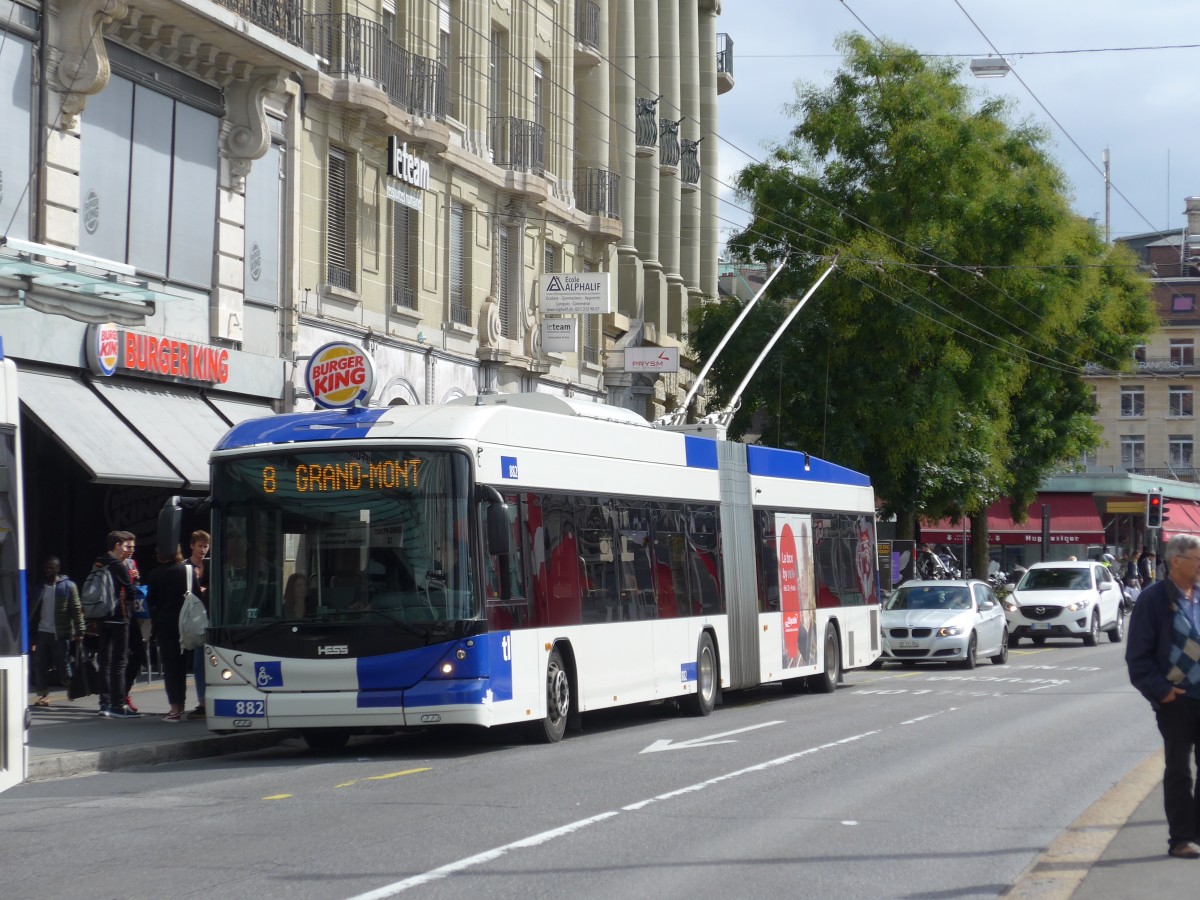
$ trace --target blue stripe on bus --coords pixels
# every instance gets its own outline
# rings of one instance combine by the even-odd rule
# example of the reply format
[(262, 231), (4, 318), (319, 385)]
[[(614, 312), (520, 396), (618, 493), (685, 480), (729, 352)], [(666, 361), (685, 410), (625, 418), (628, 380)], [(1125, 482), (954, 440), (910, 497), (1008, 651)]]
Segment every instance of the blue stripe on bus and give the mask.
[(695, 661), (681, 664), (681, 683), (689, 683), (696, 682), (697, 678), (697, 666)]
[[(866, 475), (799, 452), (753, 445), (749, 445), (747, 462), (749, 474), (779, 478), (870, 487), (870, 479)], [(809, 471), (805, 470), (806, 459), (809, 465)]]
[(358, 408), (346, 410), (326, 410), (301, 413), (283, 414), (267, 418), (248, 420), (233, 427), (218, 443), (216, 450), (233, 449), (263, 444), (328, 440), (355, 439), (365, 437), (368, 430), (387, 412), (387, 408)]
[(699, 468), (716, 470), (718, 466), (716, 440), (690, 435), (685, 435), (685, 443), (686, 465), (691, 468)]
[(411, 687), (430, 674), (434, 667), (449, 651), (454, 642), (446, 642), (393, 653), (357, 658), (356, 665), (358, 686), (361, 691), (394, 691)]

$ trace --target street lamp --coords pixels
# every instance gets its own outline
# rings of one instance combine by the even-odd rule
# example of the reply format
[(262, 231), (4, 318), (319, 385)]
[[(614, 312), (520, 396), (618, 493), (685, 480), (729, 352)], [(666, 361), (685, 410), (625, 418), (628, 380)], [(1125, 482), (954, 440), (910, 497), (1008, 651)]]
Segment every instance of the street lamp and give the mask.
[(973, 58), (970, 63), (970, 70), (975, 77), (984, 78), (993, 78), (1004, 77), (1010, 70), (1010, 66), (1003, 57), (994, 57), (990, 56), (983, 58)]

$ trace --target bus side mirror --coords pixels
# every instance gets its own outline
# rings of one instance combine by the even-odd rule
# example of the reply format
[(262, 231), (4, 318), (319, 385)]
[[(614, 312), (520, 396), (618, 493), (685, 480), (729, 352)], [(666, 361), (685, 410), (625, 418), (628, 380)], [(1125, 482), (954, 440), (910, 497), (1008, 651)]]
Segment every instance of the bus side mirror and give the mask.
[(511, 527), (509, 519), (507, 504), (491, 502), (487, 508), (487, 518), (486, 525), (487, 529), (488, 549), (492, 555), (503, 556), (507, 555), (511, 552), (510, 543)]

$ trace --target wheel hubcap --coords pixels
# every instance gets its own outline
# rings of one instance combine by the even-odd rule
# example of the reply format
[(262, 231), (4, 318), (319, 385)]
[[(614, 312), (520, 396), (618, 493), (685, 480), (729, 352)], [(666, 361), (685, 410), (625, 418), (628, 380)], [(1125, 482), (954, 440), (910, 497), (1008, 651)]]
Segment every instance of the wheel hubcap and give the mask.
[(706, 646), (700, 656), (697, 667), (698, 689), (702, 697), (707, 701), (711, 699), (714, 691), (715, 682), (713, 674), (713, 657)]
[(556, 720), (566, 715), (569, 709), (569, 683), (564, 671), (557, 667), (552, 667), (548, 674), (548, 710), (551, 717)]

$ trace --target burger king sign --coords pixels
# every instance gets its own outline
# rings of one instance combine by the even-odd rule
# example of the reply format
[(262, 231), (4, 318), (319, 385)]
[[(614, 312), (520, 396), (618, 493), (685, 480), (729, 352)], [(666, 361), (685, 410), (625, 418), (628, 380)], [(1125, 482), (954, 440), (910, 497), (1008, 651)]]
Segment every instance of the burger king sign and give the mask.
[(306, 386), (315, 403), (324, 408), (343, 408), (367, 405), (374, 388), (374, 364), (372, 359), (362, 348), (350, 343), (338, 341), (325, 344), (315, 351), (309, 361), (305, 373)]

